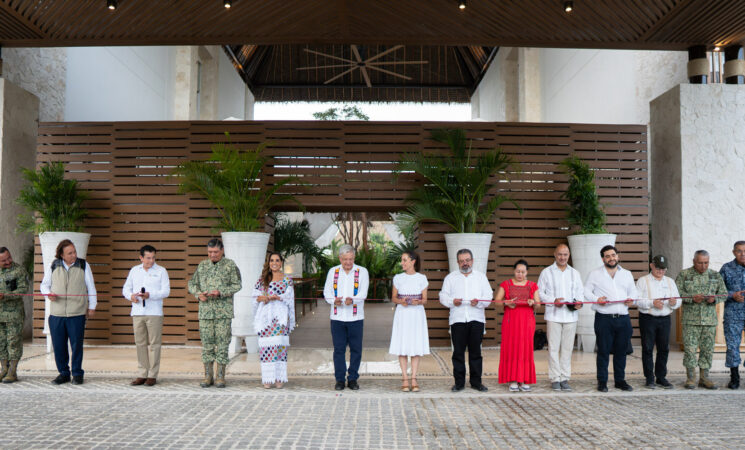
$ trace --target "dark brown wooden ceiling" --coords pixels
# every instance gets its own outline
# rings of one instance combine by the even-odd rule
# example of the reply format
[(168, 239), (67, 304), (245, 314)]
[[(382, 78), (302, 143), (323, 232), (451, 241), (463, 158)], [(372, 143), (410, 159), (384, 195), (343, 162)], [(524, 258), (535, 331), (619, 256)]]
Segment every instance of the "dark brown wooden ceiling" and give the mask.
[(467, 9), (460, 11), (455, 0), (233, 0), (233, 7), (227, 11), (219, 0), (118, 0), (119, 6), (115, 11), (106, 10), (106, 0), (0, 0), (0, 46), (160, 45), (175, 44), (269, 45), (278, 44), (454, 45), (653, 49), (681, 50), (693, 45), (724, 45), (743, 42), (745, 38), (745, 0), (574, 0), (574, 10), (570, 15), (563, 11), (563, 0), (469, 0)]

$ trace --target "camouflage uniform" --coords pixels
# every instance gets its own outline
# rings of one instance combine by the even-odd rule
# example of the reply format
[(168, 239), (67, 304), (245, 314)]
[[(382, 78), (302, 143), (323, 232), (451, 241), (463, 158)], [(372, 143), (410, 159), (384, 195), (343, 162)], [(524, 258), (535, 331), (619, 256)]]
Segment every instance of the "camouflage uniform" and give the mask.
[(219, 364), (228, 364), (228, 349), (231, 338), (231, 322), (233, 318), (233, 295), (241, 289), (241, 274), (233, 261), (224, 257), (215, 264), (209, 259), (200, 262), (193, 276), (188, 283), (188, 289), (191, 294), (198, 297), (199, 293), (217, 290), (221, 293), (221, 297), (210, 297), (205, 301), (199, 301), (199, 317), (200, 338), (202, 342), (202, 363), (210, 363), (215, 361)]
[(723, 327), (727, 348), (725, 366), (729, 368), (734, 368), (738, 367), (741, 361), (740, 354), (740, 346), (742, 333), (745, 328), (745, 303), (736, 302), (732, 297), (734, 292), (745, 290), (745, 268), (733, 260), (723, 265), (720, 271), (722, 277), (728, 290), (729, 295), (726, 301), (723, 320)]
[[(725, 297), (716, 297), (715, 303), (709, 303), (705, 300), (700, 303), (694, 303), (692, 298), (686, 298), (682, 300), (682, 320), (684, 351), (683, 366), (689, 369), (697, 367), (707, 370), (711, 368), (716, 333), (717, 317), (715, 305), (724, 301)], [(676, 279), (676, 284), (681, 296), (686, 297), (699, 294), (704, 295), (718, 295), (728, 293), (725, 284), (719, 273), (710, 269), (701, 275), (692, 267), (680, 272)], [(696, 356), (697, 347), (699, 351), (698, 362)]]
[(0, 360), (19, 360), (23, 354), (22, 333), (24, 318), (24, 304), (22, 296), (14, 296), (8, 294), (26, 294), (28, 290), (28, 275), (25, 269), (17, 263), (12, 263), (10, 268), (0, 268), (0, 293), (5, 294), (0, 301)]

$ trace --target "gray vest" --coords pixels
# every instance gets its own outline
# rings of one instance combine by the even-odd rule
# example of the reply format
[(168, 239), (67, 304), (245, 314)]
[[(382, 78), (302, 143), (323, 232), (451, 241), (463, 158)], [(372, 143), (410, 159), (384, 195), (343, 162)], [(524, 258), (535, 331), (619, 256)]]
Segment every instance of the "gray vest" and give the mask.
[(51, 266), (51, 292), (58, 295), (55, 300), (50, 302), (50, 315), (61, 317), (69, 317), (78, 316), (86, 314), (88, 307), (87, 288), (85, 282), (85, 275), (86, 261), (83, 259), (77, 259), (73, 265), (66, 271), (62, 259), (56, 259)]

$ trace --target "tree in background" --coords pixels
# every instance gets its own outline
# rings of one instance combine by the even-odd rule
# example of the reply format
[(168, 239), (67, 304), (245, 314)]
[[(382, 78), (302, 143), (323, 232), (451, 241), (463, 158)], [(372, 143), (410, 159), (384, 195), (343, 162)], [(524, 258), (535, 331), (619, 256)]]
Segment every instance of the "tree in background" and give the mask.
[(292, 221), (285, 215), (279, 214), (275, 217), (274, 238), (274, 250), (280, 253), (284, 259), (292, 255), (303, 254), (303, 273), (311, 272), (318, 261), (322, 256), (322, 251), (315, 243), (310, 233), (310, 227), (307, 220), (297, 221)]
[(332, 107), (324, 111), (313, 113), (313, 117), (317, 120), (355, 120), (370, 121), (369, 116), (362, 112), (357, 106), (349, 105), (345, 105), (341, 108)]

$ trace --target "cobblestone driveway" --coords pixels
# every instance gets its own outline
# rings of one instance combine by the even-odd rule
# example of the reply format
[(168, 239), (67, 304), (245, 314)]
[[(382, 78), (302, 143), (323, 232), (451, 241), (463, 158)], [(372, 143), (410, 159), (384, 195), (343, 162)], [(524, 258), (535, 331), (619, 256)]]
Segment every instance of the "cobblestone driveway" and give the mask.
[(28, 376), (20, 383), (0, 386), (0, 405), (4, 411), (0, 427), (0, 448), (369, 448), (451, 448), (538, 447), (561, 448), (592, 447), (712, 447), (731, 448), (744, 446), (745, 391), (685, 391), (679, 387), (671, 391), (636, 389), (632, 394), (612, 390), (607, 394), (595, 393), (593, 381), (577, 381), (573, 393), (555, 393), (543, 386), (531, 393), (509, 394), (493, 380), (485, 379), (491, 390), (484, 394), (468, 389), (457, 394), (450, 393), (448, 378), (421, 379), (422, 393), (397, 393), (397, 379), (379, 377), (361, 380), (362, 390), (353, 393), (346, 389), (341, 396), (331, 389), (331, 379), (308, 377), (296, 379), (284, 389), (266, 391), (248, 379), (228, 379), (230, 385), (224, 390), (198, 388), (196, 379), (169, 379), (151, 388), (127, 386), (128, 379), (121, 377), (87, 377), (85, 386), (51, 386), (48, 377)]

